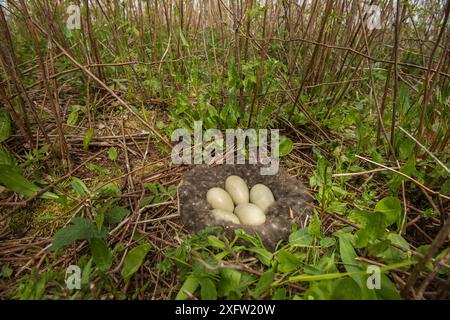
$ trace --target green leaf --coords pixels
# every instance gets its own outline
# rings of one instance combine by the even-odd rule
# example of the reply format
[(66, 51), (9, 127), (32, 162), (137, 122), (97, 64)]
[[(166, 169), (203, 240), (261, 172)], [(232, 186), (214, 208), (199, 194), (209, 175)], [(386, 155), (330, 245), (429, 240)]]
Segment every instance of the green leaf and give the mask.
[(348, 272), (350, 276), (358, 285), (361, 291), (361, 299), (373, 298), (375, 294), (374, 294), (373, 290), (370, 290), (367, 288), (365, 276), (359, 274), (366, 271), (362, 270), (360, 262), (356, 258), (358, 257), (351, 243), (349, 234), (339, 234), (340, 253), (341, 259), (347, 272)]
[(401, 204), (400, 200), (396, 197), (390, 196), (384, 198), (377, 203), (375, 207), (374, 211), (384, 213), (387, 219), (388, 225), (398, 222), (401, 216), (401, 210), (402, 212)]
[(441, 193), (446, 194), (450, 194), (450, 179), (446, 179), (446, 180), (441, 186)]
[(400, 160), (401, 159), (407, 159), (412, 156), (415, 144), (413, 141), (406, 137), (404, 137), (400, 142), (398, 147)]
[[(375, 256), (381, 258), (384, 262), (389, 263), (393, 263), (403, 261), (408, 258), (408, 254), (392, 246), (388, 246), (385, 250), (379, 253), (375, 254)], [(396, 233), (390, 232), (386, 237), (388, 242), (398, 245), (406, 250), (410, 250), (410, 246), (408, 242), (401, 236)]]
[(330, 300), (333, 292), (336, 281), (317, 281), (319, 282), (312, 283), (312, 284), (308, 290), (306, 291), (304, 295), (304, 299), (309, 300)]
[(88, 287), (89, 285), (90, 280), (90, 276), (92, 272), (92, 263), (93, 259), (91, 257), (89, 260), (83, 268), (82, 273), (81, 279), (81, 283), (82, 287)]
[(29, 181), (21, 175), (14, 171), (13, 171), (11, 167), (6, 165), (0, 165), (0, 183), (9, 189), (20, 194), (27, 196), (31, 196), (38, 192), (41, 189)]
[(228, 296), (239, 287), (241, 279), (241, 272), (238, 271), (233, 269), (224, 268), (220, 270), (220, 275), (221, 275), (218, 286), (218, 295), (222, 297), (226, 297)]
[(10, 278), (13, 273), (13, 269), (7, 266), (8, 265), (3, 265), (5, 266), (2, 266), (1, 273), (0, 272), (1, 276), (1, 277), (8, 278)]
[(257, 247), (261, 246), (262, 247), (263, 245), (261, 240), (259, 237), (248, 234), (242, 229), (239, 229), (235, 230), (235, 235), (240, 238)]
[(320, 237), (322, 236), (321, 227), (321, 223), (320, 218), (318, 214), (315, 214), (314, 217), (308, 225), (308, 231), (311, 236), (316, 237)]
[(189, 298), (193, 295), (199, 286), (199, 282), (196, 277), (192, 274), (187, 277), (179, 291), (175, 299), (178, 300), (185, 300)]
[(322, 256), (320, 260), (317, 262), (313, 264), (309, 264), (304, 266), (303, 272), (306, 274), (317, 275), (325, 273), (334, 273), (338, 271), (338, 270), (335, 264), (335, 254), (329, 252)]
[(273, 254), (264, 248), (262, 247), (255, 247), (247, 249), (248, 251), (256, 253), (257, 257), (260, 261), (262, 263), (267, 266), (270, 266), (273, 255)]
[(341, 234), (343, 235), (339, 235), (340, 249), (340, 253), (341, 259), (347, 272), (356, 272), (361, 271), (358, 260), (356, 260), (357, 255), (350, 241), (350, 237), (345, 234)]
[(83, 139), (83, 149), (88, 151), (89, 145), (94, 135), (94, 130), (93, 128), (89, 128), (86, 133)]
[(150, 244), (144, 243), (134, 248), (128, 252), (124, 260), (124, 263), (121, 272), (122, 277), (126, 281), (128, 281), (134, 273), (138, 271), (144, 261), (147, 254), (151, 248)]
[(296, 231), (292, 233), (289, 237), (289, 244), (293, 246), (298, 246), (302, 247), (307, 246), (311, 246), (313, 239), (309, 233), (307, 228), (303, 228), (301, 229)]
[(216, 287), (214, 283), (211, 279), (207, 278), (203, 278), (199, 280), (200, 282), (201, 291), (200, 292), (202, 301), (203, 300), (216, 300), (217, 298), (217, 292)]
[(211, 235), (209, 236), (208, 237), (208, 244), (214, 248), (218, 249), (222, 249), (226, 248), (226, 244), (215, 236)]
[(100, 237), (97, 227), (93, 224), (91, 220), (81, 217), (75, 217), (71, 220), (71, 224), (57, 231), (53, 238), (52, 246), (51, 249), (56, 251), (57, 250), (72, 243), (77, 240), (89, 240), (95, 237)]
[(94, 171), (98, 174), (101, 175), (105, 175), (109, 173), (109, 171), (108, 169), (98, 165), (94, 163), (89, 163), (91, 162), (85, 164), (85, 165), (87, 169)]
[[(361, 211), (357, 212), (354, 212), (349, 216), (351, 220), (358, 220), (364, 226), (355, 233), (357, 238), (355, 246), (358, 248), (363, 248), (372, 243), (377, 239), (381, 237), (386, 233), (385, 229), (387, 224), (386, 223), (386, 217), (383, 213), (379, 212), (366, 212)], [(357, 218), (357, 213), (362, 214)]]
[[(32, 196), (41, 190), (40, 188), (25, 178), (20, 174), (15, 171), (11, 166), (7, 165), (0, 165), (0, 183), (10, 190), (25, 196)], [(56, 194), (49, 192), (45, 192), (40, 198), (46, 199), (50, 199), (55, 200), (59, 198)]]
[(90, 192), (86, 185), (85, 185), (83, 181), (78, 178), (74, 177), (72, 177), (71, 181), (71, 185), (75, 192), (80, 196), (84, 196), (90, 193)]
[(108, 156), (110, 160), (115, 161), (116, 161), (117, 157), (118, 157), (118, 153), (116, 148), (114, 147), (110, 147), (108, 150)]
[(333, 285), (333, 289), (331, 293), (330, 299), (335, 300), (361, 300), (361, 290), (355, 280), (347, 277), (334, 281)]
[(278, 252), (276, 259), (278, 262), (278, 270), (281, 272), (291, 272), (297, 270), (297, 269), (300, 265), (300, 259), (295, 255), (284, 249), (283, 249)]
[(9, 138), (9, 137), (11, 133), (11, 121), (9, 115), (5, 110), (0, 108), (0, 142), (2, 142)]
[(78, 110), (76, 110), (72, 111), (69, 115), (69, 116), (67, 120), (67, 124), (73, 126), (76, 124), (79, 116), (79, 114)]
[(336, 244), (336, 239), (331, 237), (324, 237), (326, 238), (322, 238), (319, 243), (321, 247), (326, 248), (330, 247)]
[(252, 293), (252, 296), (256, 299), (257, 299), (265, 292), (270, 288), (274, 280), (275, 274), (272, 270), (268, 270), (270, 271), (267, 271), (260, 277), (256, 286)]
[(400, 300), (401, 298), (398, 290), (395, 285), (386, 275), (382, 273), (380, 279), (380, 284), (381, 288), (375, 292), (378, 298), (384, 300)]
[(184, 46), (188, 47), (189, 45), (185, 37), (184, 36), (182, 31), (180, 27), (179, 32), (180, 38), (183, 45)]
[(323, 182), (327, 181), (329, 170), (329, 164), (328, 160), (321, 156), (320, 157), (317, 162), (317, 171), (321, 181)]
[(330, 204), (325, 210), (325, 211), (330, 212), (341, 214), (344, 214), (347, 208), (347, 204), (345, 202), (341, 202), (336, 200), (332, 200)]
[(112, 225), (115, 225), (122, 221), (124, 217), (128, 214), (129, 211), (125, 208), (118, 206), (113, 206), (108, 212), (106, 218), (107, 222)]
[(101, 187), (96, 191), (96, 195), (99, 196), (111, 196), (120, 195), (121, 193), (121, 191), (117, 183), (111, 182)]
[(93, 258), (93, 260), (99, 269), (100, 271), (105, 272), (109, 270), (112, 264), (112, 255), (111, 251), (108, 247), (106, 242), (104, 240), (96, 238), (92, 238), (90, 242), (91, 253)]
[(389, 240), (385, 239), (386, 240), (377, 241), (373, 244), (368, 247), (369, 253), (369, 254), (373, 256), (377, 256), (381, 254), (389, 248), (391, 243)]
[(95, 222), (100, 233), (103, 228), (103, 224), (104, 224), (105, 217), (103, 212), (99, 212), (95, 217)]
[(7, 165), (11, 167), (14, 171), (18, 171), (17, 162), (15, 158), (5, 147), (1, 146), (0, 147), (0, 165)]
[(279, 288), (277, 288), (272, 296), (272, 299), (275, 300), (286, 300), (286, 289), (283, 287)]
[(293, 149), (293, 143), (290, 139), (285, 136), (281, 136), (280, 138), (279, 151), (279, 157), (282, 157), (288, 155)]

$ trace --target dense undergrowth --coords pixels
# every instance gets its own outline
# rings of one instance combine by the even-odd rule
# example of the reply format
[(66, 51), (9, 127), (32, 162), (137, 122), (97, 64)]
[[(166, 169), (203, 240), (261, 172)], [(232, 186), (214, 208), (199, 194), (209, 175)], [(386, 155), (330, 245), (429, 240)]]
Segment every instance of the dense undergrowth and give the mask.
[[(449, 151), (449, 90), (448, 21), (449, 1), (400, 1), (397, 8), (389, 1), (377, 1), (383, 13), (380, 29), (367, 28), (357, 1), (267, 1), (266, 6), (257, 1), (183, 1), (128, 2), (110, 1), (82, 2), (80, 31), (67, 28), (69, 2), (27, 1), (18, 0), (2, 7), (1, 27), (0, 158), (0, 298), (29, 299), (352, 299), (449, 298)], [(176, 128), (190, 128), (200, 119), (204, 128), (280, 128), (282, 166), (305, 184), (315, 199), (314, 217), (305, 228), (294, 228), (287, 242), (280, 242), (274, 251), (267, 250), (257, 236), (239, 232), (230, 240), (216, 227), (191, 236), (184, 231), (177, 214), (176, 187), (186, 167), (170, 163), (170, 136)], [(68, 289), (64, 273), (71, 264), (81, 268), (81, 289)], [(379, 266), (382, 288), (370, 290), (368, 266)]]

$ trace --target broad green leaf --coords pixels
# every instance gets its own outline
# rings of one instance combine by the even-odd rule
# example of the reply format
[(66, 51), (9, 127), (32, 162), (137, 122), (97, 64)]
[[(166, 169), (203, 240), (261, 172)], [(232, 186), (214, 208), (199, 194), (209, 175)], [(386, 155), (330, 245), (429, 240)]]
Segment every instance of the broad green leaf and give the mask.
[(385, 217), (382, 213), (378, 212), (368, 212), (366, 218), (367, 219), (365, 225), (359, 230), (355, 234), (357, 237), (356, 244), (355, 244), (357, 248), (361, 248), (365, 247), (369, 244), (374, 242), (377, 239), (381, 237), (386, 233), (385, 229), (386, 225)]
[(224, 249), (226, 247), (225, 243), (216, 237), (216, 236), (211, 235), (209, 236), (208, 237), (208, 244), (214, 248), (219, 249)]
[(315, 275), (320, 275), (326, 273), (334, 273), (338, 272), (338, 270), (335, 264), (335, 257), (334, 253), (330, 253), (332, 254), (326, 254), (322, 256), (318, 263), (305, 265), (303, 269), (304, 274)]
[(414, 149), (415, 143), (410, 139), (406, 137), (402, 137), (404, 138), (400, 141), (398, 148), (399, 152), (399, 156), (401, 160), (408, 159), (412, 154)]
[(85, 165), (87, 169), (94, 171), (98, 174), (101, 175), (105, 175), (109, 173), (109, 171), (108, 169), (98, 165), (94, 163), (88, 162), (90, 163), (86, 163)]
[(388, 196), (379, 201), (378, 202), (375, 207), (374, 211), (384, 213), (387, 219), (388, 225), (398, 222), (401, 216), (401, 210), (402, 210), (400, 201), (397, 197), (389, 196)]
[(115, 161), (117, 159), (118, 155), (117, 149), (114, 147), (110, 147), (108, 150), (108, 156), (110, 160)]
[(230, 254), (230, 251), (229, 250), (225, 250), (219, 253), (214, 256), (216, 261), (220, 261), (224, 259), (226, 256)]
[(317, 165), (317, 171), (319, 176), (322, 183), (326, 181), (328, 176), (329, 167), (329, 163), (327, 159), (322, 156), (321, 155), (317, 162), (316, 167)]
[(321, 223), (320, 218), (318, 214), (315, 214), (314, 217), (309, 223), (307, 228), (309, 233), (312, 237), (320, 237), (322, 236), (321, 227)]
[(201, 289), (200, 292), (202, 301), (203, 300), (216, 300), (217, 298), (217, 292), (216, 287), (214, 283), (211, 279), (207, 278), (203, 278), (199, 280)]
[(231, 292), (236, 290), (239, 287), (241, 278), (241, 272), (237, 270), (225, 268), (224, 268), (220, 270), (220, 279), (218, 285), (218, 296), (225, 297), (229, 296)]
[(2, 142), (9, 138), (9, 137), (11, 133), (11, 121), (9, 115), (4, 109), (0, 108), (0, 142)]
[[(375, 256), (380, 258), (387, 263), (393, 263), (403, 261), (408, 258), (408, 254), (392, 246), (388, 246), (385, 250)], [(400, 246), (406, 250), (410, 250), (410, 245), (403, 237), (396, 233), (390, 232), (386, 237), (389, 242)]]
[(447, 179), (441, 186), (441, 193), (446, 194), (450, 194), (450, 179)]
[(275, 300), (286, 300), (286, 289), (283, 287), (279, 288), (277, 288), (272, 296), (272, 299)]
[(76, 177), (72, 177), (71, 181), (71, 185), (75, 192), (80, 196), (84, 196), (90, 193), (89, 189), (87, 187), (84, 183), (83, 181)]
[(81, 217), (75, 217), (71, 220), (71, 224), (57, 231), (54, 235), (51, 250), (57, 250), (72, 243), (77, 240), (89, 240), (95, 237), (100, 237), (98, 230), (91, 220)]
[(322, 238), (319, 243), (321, 247), (326, 248), (330, 247), (336, 244), (336, 239), (332, 237), (324, 237), (326, 238)]
[(111, 182), (112, 183), (107, 183), (107, 184), (101, 187), (95, 192), (97, 196), (111, 196), (120, 195), (121, 193), (121, 191), (117, 183)]
[(334, 200), (333, 199), (330, 204), (325, 210), (325, 211), (330, 212), (341, 214), (344, 214), (347, 208), (347, 203)]
[(247, 233), (242, 229), (237, 229), (235, 232), (236, 236), (248, 242), (257, 247), (262, 246), (263, 246), (262, 241), (258, 237), (251, 235)]
[[(32, 196), (41, 190), (40, 188), (25, 178), (11, 167), (12, 166), (6, 165), (0, 165), (0, 184), (4, 186), (8, 189), (15, 192), (25, 196)], [(55, 200), (59, 198), (56, 194), (49, 192), (45, 192), (40, 198), (46, 199), (50, 199)]]
[(332, 294), (334, 290), (334, 287), (335, 281), (329, 280), (327, 281), (318, 281), (314, 283), (312, 283), (309, 289), (305, 292), (304, 297), (305, 300), (330, 300)]
[(103, 228), (105, 217), (104, 212), (98, 212), (96, 216), (95, 215), (95, 220), (97, 227), (100, 233)]
[(289, 244), (293, 246), (301, 246), (299, 247), (306, 246), (311, 246), (312, 244), (313, 239), (309, 233), (307, 228), (303, 228), (301, 229), (296, 231), (292, 233), (289, 237)]
[(0, 147), (0, 165), (7, 165), (11, 167), (14, 171), (19, 171), (19, 169), (17, 166), (17, 162), (15, 158), (5, 147), (1, 146)]
[(335, 280), (333, 284), (333, 289), (331, 293), (330, 299), (335, 300), (361, 300), (361, 290), (355, 280), (348, 277), (346, 277), (341, 279)]
[[(419, 176), (420, 172), (416, 170), (416, 158), (411, 156), (401, 168), (400, 171), (401, 172), (409, 176)], [(394, 174), (388, 184), (391, 190), (395, 192), (398, 190), (402, 182), (406, 180), (407, 179), (401, 176), (402, 175)]]
[(108, 247), (106, 242), (102, 239), (96, 238), (92, 238), (90, 242), (91, 253), (92, 255), (93, 260), (99, 269), (100, 271), (105, 272), (109, 270), (112, 264), (112, 255), (111, 251)]
[(182, 31), (180, 27), (179, 32), (180, 38), (183, 45), (184, 46), (188, 47), (189, 45), (185, 37), (184, 36)]
[(358, 274), (362, 271), (361, 264), (357, 259), (357, 255), (351, 243), (349, 235), (345, 234), (341, 234), (339, 237), (340, 253), (341, 259), (347, 272), (348, 272), (353, 280), (357, 283), (361, 290), (362, 294), (362, 299), (370, 299), (374, 298), (374, 294), (373, 290), (368, 289), (366, 284), (366, 280), (365, 276)]
[(252, 293), (252, 296), (256, 299), (257, 299), (265, 292), (270, 288), (274, 280), (275, 274), (272, 270), (268, 270), (270, 271), (267, 271), (260, 277), (256, 286)]
[(282, 157), (287, 155), (292, 151), (293, 147), (293, 143), (290, 139), (285, 136), (281, 136), (280, 138), (279, 151), (279, 157)]
[(128, 214), (129, 211), (125, 208), (118, 206), (113, 206), (108, 212), (106, 216), (106, 219), (109, 224), (114, 225), (115, 225), (122, 221), (124, 217)]
[(92, 272), (92, 263), (93, 259), (91, 257), (89, 260), (83, 268), (81, 278), (81, 283), (82, 287), (88, 287), (90, 282), (90, 276)]
[(273, 255), (273, 254), (264, 248), (262, 247), (255, 247), (247, 249), (248, 251), (256, 253), (257, 257), (260, 261), (262, 263), (267, 266), (270, 266)]
[(76, 111), (72, 111), (69, 115), (68, 119), (67, 120), (67, 124), (73, 126), (76, 124), (79, 116), (79, 114), (78, 110), (74, 110)]
[(300, 265), (301, 262), (299, 258), (294, 254), (284, 249), (283, 249), (278, 252), (276, 259), (278, 262), (278, 270), (281, 272), (291, 272), (297, 270)]
[(88, 151), (89, 145), (94, 135), (94, 130), (93, 128), (89, 128), (86, 133), (83, 139), (83, 149)]
[(347, 272), (356, 272), (360, 271), (359, 262), (360, 261), (356, 260), (357, 255), (351, 243), (349, 235), (344, 234), (340, 234), (339, 237), (340, 249), (340, 253), (341, 259)]
[(389, 240), (385, 239), (386, 240), (377, 241), (368, 247), (369, 253), (369, 254), (373, 256), (377, 256), (381, 254), (389, 248), (391, 243)]
[(3, 265), (0, 273), (1, 277), (6, 278), (10, 278), (13, 273), (13, 269), (7, 266), (8, 265)]
[(150, 244), (144, 243), (130, 250), (125, 257), (121, 272), (121, 274), (124, 280), (127, 281), (130, 279), (132, 275), (138, 271), (144, 261), (147, 254), (151, 248)]
[(376, 294), (379, 299), (386, 300), (400, 300), (401, 298), (398, 290), (394, 284), (386, 275), (382, 273), (381, 275), (380, 288), (379, 290), (376, 290)]
[(185, 300), (189, 298), (194, 295), (195, 292), (199, 286), (199, 282), (196, 277), (192, 274), (187, 277), (179, 291), (175, 299), (178, 300)]

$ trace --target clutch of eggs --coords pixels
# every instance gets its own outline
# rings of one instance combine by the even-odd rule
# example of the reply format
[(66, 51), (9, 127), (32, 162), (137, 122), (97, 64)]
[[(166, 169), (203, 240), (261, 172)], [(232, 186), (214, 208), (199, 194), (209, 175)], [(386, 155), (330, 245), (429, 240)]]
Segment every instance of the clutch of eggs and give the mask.
[(256, 184), (250, 190), (244, 180), (240, 176), (233, 175), (228, 177), (225, 182), (225, 190), (219, 187), (210, 188), (207, 193), (207, 201), (213, 209), (211, 212), (215, 219), (225, 221), (231, 222), (235, 224), (253, 225), (254, 226), (263, 224), (266, 219), (265, 214), (269, 206), (275, 202), (273, 194), (269, 188), (263, 184)]

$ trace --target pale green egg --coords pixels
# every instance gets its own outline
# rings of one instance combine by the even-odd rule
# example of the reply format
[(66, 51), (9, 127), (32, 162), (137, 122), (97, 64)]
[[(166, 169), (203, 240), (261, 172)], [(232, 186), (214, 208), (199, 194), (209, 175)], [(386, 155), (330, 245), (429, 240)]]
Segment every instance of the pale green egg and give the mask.
[(225, 182), (225, 188), (226, 190), (230, 195), (235, 204), (238, 205), (244, 203), (248, 203), (249, 201), (249, 190), (247, 185), (245, 181), (240, 177), (236, 175), (232, 175), (227, 178)]
[(254, 225), (252, 226), (260, 225), (264, 223), (266, 219), (266, 217), (262, 210), (257, 206), (255, 204), (249, 203), (244, 203), (246, 204), (241, 204), (237, 206), (234, 212), (238, 217), (241, 223), (247, 225)]
[(256, 205), (265, 213), (270, 205), (272, 205), (275, 201), (272, 191), (266, 186), (263, 184), (256, 184), (251, 188), (250, 193), (250, 202)]
[(229, 212), (233, 212), (234, 210), (234, 206), (233, 201), (229, 194), (223, 189), (218, 187), (215, 187), (210, 189), (207, 193), (207, 202), (215, 209), (221, 209)]
[(240, 221), (238, 217), (234, 214), (232, 212), (226, 211), (222, 209), (214, 209), (211, 211), (213, 215), (217, 220), (221, 220), (231, 222), (235, 224), (240, 224)]

